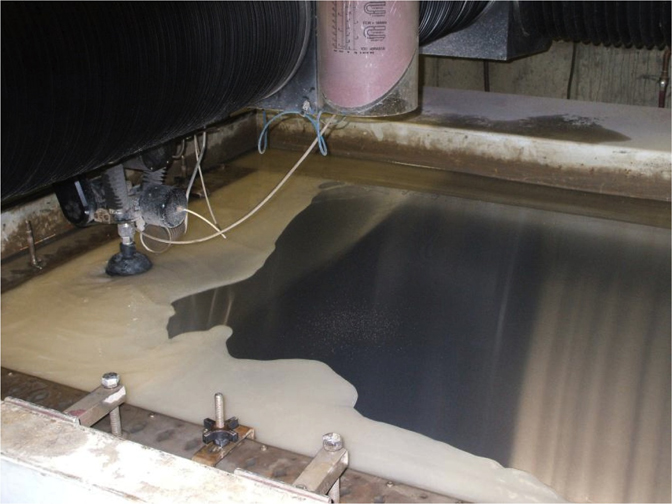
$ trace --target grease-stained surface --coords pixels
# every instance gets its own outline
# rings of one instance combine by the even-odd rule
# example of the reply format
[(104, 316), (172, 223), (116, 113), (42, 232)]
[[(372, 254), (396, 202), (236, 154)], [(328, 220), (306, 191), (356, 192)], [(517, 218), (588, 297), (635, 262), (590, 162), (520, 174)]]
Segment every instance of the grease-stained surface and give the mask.
[[(524, 183), (596, 193), (666, 201), (670, 202), (670, 116), (667, 110), (649, 108), (434, 88), (425, 87), (422, 91), (421, 108), (417, 113), (389, 120), (344, 119), (328, 134), (329, 152), (347, 157), (400, 163)], [(274, 147), (295, 148), (305, 144), (314, 132), (301, 121), (287, 119), (276, 126), (272, 140)]]
[(493, 120), (487, 117), (450, 114), (445, 114), (435, 120), (437, 124), (467, 130), (508, 134), (539, 138), (598, 144), (606, 142), (623, 142), (631, 139), (617, 131), (606, 128), (593, 118), (578, 115), (564, 114), (533, 116), (521, 119), (505, 120)]
[(357, 409), (367, 417), (418, 432), (457, 447), (537, 474), (571, 500), (628, 501), (667, 501), (670, 495), (670, 283), (670, 230), (405, 191), (326, 184), (310, 206), (289, 223), (263, 267), (248, 280), (178, 300), (168, 327), (171, 336), (224, 324), (234, 330), (227, 346), (233, 357), (264, 360), (297, 358), (323, 361), (358, 389)]

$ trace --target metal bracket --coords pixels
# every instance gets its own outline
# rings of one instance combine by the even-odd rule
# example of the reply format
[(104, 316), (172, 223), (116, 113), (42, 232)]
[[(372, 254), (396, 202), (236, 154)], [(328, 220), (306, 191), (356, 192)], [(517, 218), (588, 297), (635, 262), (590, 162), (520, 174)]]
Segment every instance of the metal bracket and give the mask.
[(97, 388), (85, 397), (65, 410), (64, 413), (74, 417), (78, 419), (81, 425), (89, 427), (94, 424), (124, 403), (126, 398), (126, 389), (122, 384), (112, 388), (106, 388), (102, 386)]
[(323, 446), (310, 463), (298, 477), (292, 485), (265, 477), (240, 469), (235, 469), (234, 474), (283, 490), (289, 493), (307, 497), (318, 502), (340, 502), (340, 478), (348, 467), (349, 461), (348, 451), (343, 447), (343, 442), (340, 435), (336, 433), (331, 433), (323, 435)]
[(322, 448), (295, 481), (294, 486), (301, 488), (320, 494), (327, 494), (334, 486), (338, 486), (339, 479), (348, 466), (348, 451), (344, 448), (334, 451), (328, 451), (324, 448)]
[(322, 495), (302, 489), (287, 483), (269, 478), (239, 468), (234, 471), (234, 475), (242, 477), (246, 479), (251, 480), (269, 487), (283, 491), (290, 495), (294, 495), (309, 499), (315, 502), (326, 503), (331, 503), (332, 499), (326, 495)]

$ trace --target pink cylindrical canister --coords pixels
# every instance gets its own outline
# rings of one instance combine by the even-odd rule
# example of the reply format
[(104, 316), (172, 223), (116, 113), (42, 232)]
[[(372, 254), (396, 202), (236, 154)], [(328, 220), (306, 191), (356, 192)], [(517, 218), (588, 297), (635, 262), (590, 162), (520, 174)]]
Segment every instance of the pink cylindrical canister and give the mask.
[(418, 49), (419, 3), (415, 1), (338, 1), (317, 1), (318, 25), (318, 68), (319, 104), (324, 110), (351, 115), (370, 116), (382, 116), (402, 114), (414, 110), (418, 103)]

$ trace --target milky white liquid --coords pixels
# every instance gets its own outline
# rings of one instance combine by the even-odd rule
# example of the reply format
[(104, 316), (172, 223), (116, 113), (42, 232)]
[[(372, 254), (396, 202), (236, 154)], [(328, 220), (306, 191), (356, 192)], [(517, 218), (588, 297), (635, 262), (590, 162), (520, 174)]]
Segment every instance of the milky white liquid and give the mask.
[[(312, 456), (319, 449), (322, 434), (332, 431), (341, 433), (350, 452), (351, 467), (467, 500), (498, 502), (536, 501), (553, 502), (562, 500), (556, 493), (528, 473), (503, 467), (491, 460), (475, 456), (418, 434), (365, 418), (354, 409), (358, 391), (323, 363), (301, 360), (254, 361), (233, 359), (227, 352), (226, 340), (231, 334), (230, 327), (218, 326), (209, 331), (183, 334), (169, 341), (166, 326), (173, 311), (170, 302), (191, 294), (247, 278), (260, 268), (273, 250), (275, 242), (290, 220), (309, 204), (322, 180), (295, 176), (268, 205), (244, 225), (229, 234), (229, 240), (216, 239), (201, 245), (174, 247), (162, 255), (152, 257), (154, 268), (140, 277), (110, 278), (103, 273), (107, 259), (119, 250), (116, 242), (106, 245), (2, 295), (2, 366), (86, 390), (97, 387), (102, 372), (119, 371), (128, 390), (129, 403), (196, 423), (213, 414), (213, 393), (224, 392), (227, 413), (256, 428), (258, 440)], [(212, 202), (221, 223), (232, 222), (248, 210), (274, 186), (280, 175), (261, 172), (253, 174), (213, 194)], [(187, 237), (203, 236), (211, 231), (192, 218)], [(205, 206), (196, 204), (191, 207), (205, 215)]]

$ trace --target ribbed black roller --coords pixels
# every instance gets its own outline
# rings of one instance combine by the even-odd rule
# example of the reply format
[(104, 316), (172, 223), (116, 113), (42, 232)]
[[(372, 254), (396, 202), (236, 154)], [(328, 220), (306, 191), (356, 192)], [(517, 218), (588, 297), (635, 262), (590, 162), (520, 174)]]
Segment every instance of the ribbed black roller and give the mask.
[(606, 17), (605, 2), (597, 0), (598, 1), (586, 2), (584, 3), (589, 6), (586, 12), (586, 18), (593, 19), (592, 27), (594, 27), (594, 31), (592, 41), (593, 44), (597, 45), (604, 42), (602, 41), (609, 41), (609, 33), (606, 24)]
[(2, 199), (106, 165), (189, 133), (228, 116), (233, 111), (256, 102), (279, 88), (291, 75), (305, 50), (311, 19), (309, 2), (2, 2)]
[(521, 19), (527, 32), (535, 29), (537, 33), (559, 40), (651, 49), (656, 47), (661, 49), (670, 45), (670, 1), (568, 1), (520, 2)]
[(672, 18), (672, 11), (670, 2), (665, 2), (662, 7), (663, 12), (660, 18), (660, 26), (664, 39), (665, 44), (669, 47), (670, 46)]
[(565, 28), (566, 36), (567, 40), (580, 40), (582, 37), (577, 26), (573, 2), (564, 1), (560, 3), (560, 9), (562, 16), (562, 21)]
[(489, 1), (420, 1), (420, 29), (419, 33), (420, 45), (425, 45), (445, 36), (463, 29), (467, 27), (477, 19), (491, 2)]
[(652, 35), (653, 41), (653, 46), (660, 46), (664, 44), (664, 40), (660, 26), (660, 18), (662, 14), (662, 8), (663, 4), (659, 2), (651, 2), (651, 13), (649, 17), (649, 29)]
[(640, 31), (640, 15), (639, 4), (643, 2), (633, 3), (635, 2), (627, 2), (627, 13), (628, 27), (633, 46), (640, 49), (644, 44)]
[(558, 33), (559, 38), (566, 40), (570, 40), (569, 39), (566, 28), (564, 24), (563, 7), (563, 2), (559, 1), (555, 2), (548, 2), (548, 6), (551, 10), (552, 14), (552, 19)]
[(588, 43), (599, 44), (599, 37), (597, 34), (597, 28), (593, 14), (596, 2), (592, 1), (579, 2), (579, 9), (581, 9), (581, 18), (586, 34), (586, 38), (582, 41)]
[(553, 16), (553, 8), (551, 2), (547, 2), (542, 1), (536, 3), (542, 11), (544, 19), (544, 25), (546, 29), (546, 33), (554, 39), (559, 38), (559, 36)]
[(592, 27), (591, 19), (586, 17), (584, 13), (584, 2), (572, 2), (571, 11), (572, 9), (572, 17), (574, 22), (578, 37), (581, 42), (588, 43), (592, 42), (589, 26)]
[(615, 14), (616, 24), (615, 24), (618, 34), (618, 44), (621, 45), (630, 46), (632, 41), (629, 30), (627, 11), (627, 2), (615, 2)]
[(650, 29), (650, 17), (652, 13), (652, 2), (648, 1), (641, 1), (639, 7), (639, 31), (642, 41), (644, 47), (653, 47), (654, 44), (653, 35)]
[(528, 9), (520, 8), (520, 4), (517, 4), (519, 16), (520, 14), (521, 23), (525, 33), (530, 36), (537, 37), (539, 36), (541, 32), (538, 23), (534, 9)]
[(608, 45), (620, 46), (621, 37), (618, 29), (617, 16), (618, 4), (615, 2), (604, 2), (607, 31), (608, 31), (608, 42), (602, 42)]

